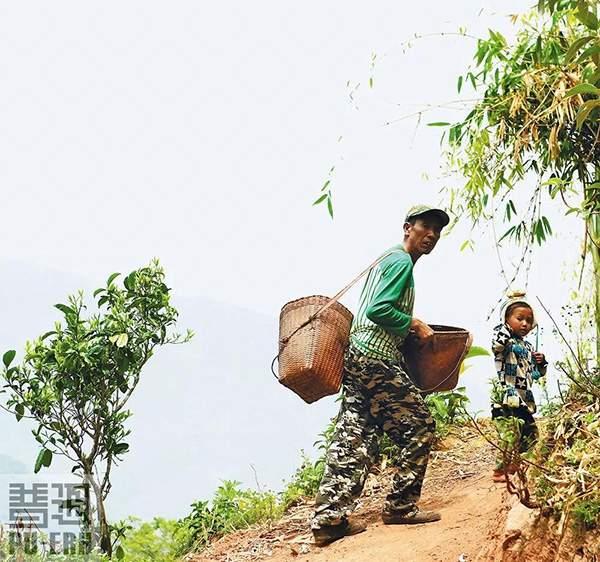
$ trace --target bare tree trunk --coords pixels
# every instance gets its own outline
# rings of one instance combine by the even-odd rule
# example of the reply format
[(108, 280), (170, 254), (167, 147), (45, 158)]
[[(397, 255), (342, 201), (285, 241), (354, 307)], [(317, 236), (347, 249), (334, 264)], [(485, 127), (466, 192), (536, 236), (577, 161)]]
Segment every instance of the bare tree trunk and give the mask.
[(106, 554), (109, 558), (112, 558), (112, 546), (110, 532), (103, 500), (101, 487), (94, 478), (93, 474), (85, 474), (86, 479), (93, 491), (95, 497), (98, 528), (96, 529), (91, 519), (90, 522), (90, 528), (93, 544), (99, 544), (101, 551)]

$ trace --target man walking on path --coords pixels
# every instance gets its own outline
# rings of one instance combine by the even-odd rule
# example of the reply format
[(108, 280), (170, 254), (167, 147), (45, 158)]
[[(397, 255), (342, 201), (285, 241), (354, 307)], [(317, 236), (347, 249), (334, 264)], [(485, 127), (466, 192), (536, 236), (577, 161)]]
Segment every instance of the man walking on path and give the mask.
[(419, 391), (406, 373), (401, 345), (409, 332), (424, 342), (434, 334), (429, 326), (412, 315), (414, 300), (413, 266), (420, 257), (431, 252), (439, 240), (442, 228), (449, 224), (449, 217), (443, 210), (423, 205), (411, 208), (406, 217), (403, 243), (390, 249), (387, 256), (370, 271), (361, 294), (358, 312), (353, 321), (344, 367), (344, 391), (342, 405), (336, 421), (335, 433), (327, 454), (325, 471), (317, 497), (312, 529), (316, 545), (322, 546), (348, 535), (364, 531), (365, 527), (348, 519), (362, 490), (368, 473), (378, 454), (378, 437), (384, 431), (401, 450), (401, 459), (383, 509), (382, 519), (385, 524), (406, 524), (425, 523), (440, 520), (439, 513), (419, 510), (417, 506), (428, 461), (435, 424)]

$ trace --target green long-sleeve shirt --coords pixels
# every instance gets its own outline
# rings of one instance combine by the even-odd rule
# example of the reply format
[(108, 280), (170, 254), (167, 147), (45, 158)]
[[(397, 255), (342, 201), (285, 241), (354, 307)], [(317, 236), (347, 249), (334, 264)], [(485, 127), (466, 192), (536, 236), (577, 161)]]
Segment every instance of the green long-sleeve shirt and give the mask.
[(409, 330), (412, 318), (414, 299), (413, 261), (401, 244), (390, 249), (387, 253), (392, 252), (369, 273), (361, 293), (358, 311), (353, 322), (350, 335), (351, 345), (370, 357), (398, 361), (401, 356), (401, 346)]

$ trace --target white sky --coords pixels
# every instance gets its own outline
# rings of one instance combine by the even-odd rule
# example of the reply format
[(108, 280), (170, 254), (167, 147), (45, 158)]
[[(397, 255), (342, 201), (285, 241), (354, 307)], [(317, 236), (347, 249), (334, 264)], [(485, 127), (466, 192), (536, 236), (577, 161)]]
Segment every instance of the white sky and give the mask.
[[(524, 11), (529, 3), (522, 0), (401, 3), (389, 1), (371, 3), (342, 1), (289, 3), (263, 0), (252, 2), (102, 2), (4, 3), (0, 8), (0, 67), (4, 82), (0, 97), (0, 178), (2, 201), (0, 260), (14, 260), (76, 274), (98, 285), (113, 271), (128, 271), (159, 256), (176, 294), (207, 297), (276, 316), (284, 302), (312, 293), (333, 294), (387, 247), (400, 241), (405, 210), (417, 201), (441, 202), (439, 128), (418, 127), (412, 118), (387, 127), (382, 124), (429, 105), (456, 100), (456, 78), (470, 63), (475, 41), (463, 37), (431, 37), (416, 41), (405, 54), (402, 45), (416, 33), (455, 32), (463, 25), (473, 35), (485, 35), (489, 26), (511, 32), (507, 14)], [(416, 265), (417, 314), (427, 321), (470, 327), (479, 345), (487, 346), (489, 335), (488, 311), (501, 296), (503, 286), (489, 231), (474, 234), (479, 246), (474, 255), (457, 251), (470, 229), (463, 225)], [(561, 236), (541, 251), (531, 271), (530, 287), (557, 311), (568, 295), (562, 271), (574, 268), (579, 228), (575, 220), (554, 219)], [(337, 167), (332, 179), (336, 218), (331, 222), (324, 209), (311, 206), (332, 165)], [(423, 122), (453, 119), (457, 114), (448, 109), (425, 114)], [(484, 404), (486, 374), (471, 383)], [(368, 88), (371, 54), (377, 53), (373, 89)], [(352, 102), (347, 85), (361, 83)], [(503, 250), (507, 265), (516, 254)], [(355, 303), (357, 290), (344, 302)]]

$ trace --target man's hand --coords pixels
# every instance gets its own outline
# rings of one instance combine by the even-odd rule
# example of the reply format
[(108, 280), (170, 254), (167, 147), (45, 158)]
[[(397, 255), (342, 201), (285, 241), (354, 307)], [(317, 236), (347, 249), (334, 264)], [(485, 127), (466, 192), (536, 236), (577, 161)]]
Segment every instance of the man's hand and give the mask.
[(433, 337), (434, 333), (433, 329), (428, 325), (422, 321), (414, 317), (411, 322), (410, 330), (413, 334), (421, 343), (425, 343)]
[(543, 353), (537, 352), (533, 352), (532, 355), (537, 365), (541, 365), (546, 363), (545, 355)]

